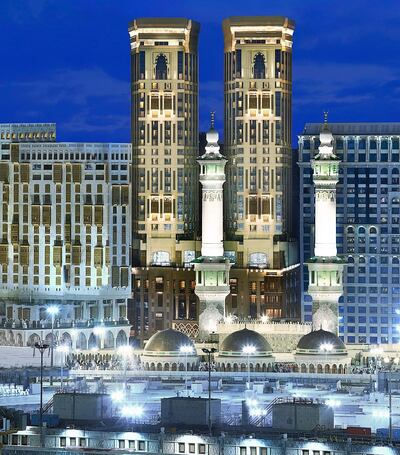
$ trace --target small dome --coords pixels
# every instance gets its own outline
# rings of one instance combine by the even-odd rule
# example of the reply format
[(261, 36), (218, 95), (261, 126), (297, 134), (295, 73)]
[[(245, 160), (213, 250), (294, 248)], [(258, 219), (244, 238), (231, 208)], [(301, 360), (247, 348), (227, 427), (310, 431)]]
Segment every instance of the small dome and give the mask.
[(210, 144), (218, 144), (219, 136), (218, 131), (216, 130), (212, 127), (207, 133), (206, 135), (207, 143)]
[(297, 354), (318, 355), (343, 355), (347, 354), (346, 348), (343, 342), (334, 333), (322, 329), (313, 331), (305, 335), (299, 340), (296, 351)]
[(194, 347), (193, 343), (188, 336), (181, 332), (173, 329), (167, 329), (158, 332), (151, 337), (146, 344), (143, 352), (147, 355), (154, 355), (162, 353), (168, 353), (168, 355), (177, 355), (182, 356), (182, 352), (180, 350), (182, 346), (191, 346), (193, 351), (192, 350), (192, 355), (196, 355), (196, 351)]
[(221, 342), (219, 353), (220, 356), (240, 356), (247, 355), (243, 353), (243, 348), (246, 346), (253, 346), (255, 349), (254, 356), (271, 356), (272, 350), (266, 339), (260, 334), (255, 331), (245, 328), (230, 334)]

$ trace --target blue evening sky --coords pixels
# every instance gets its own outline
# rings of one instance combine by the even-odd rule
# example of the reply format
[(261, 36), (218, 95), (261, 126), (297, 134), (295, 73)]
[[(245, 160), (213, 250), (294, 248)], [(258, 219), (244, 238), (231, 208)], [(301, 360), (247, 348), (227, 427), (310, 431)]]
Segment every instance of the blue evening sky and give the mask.
[(0, 0), (0, 122), (58, 122), (58, 140), (83, 141), (130, 141), (130, 63), (128, 22), (136, 17), (151, 16), (169, 16), (193, 18), (201, 23), (200, 44), (200, 129), (208, 128), (210, 110), (216, 110), (217, 126), (222, 132), (223, 98), (223, 39), (221, 25), (223, 18), (233, 15), (287, 15), (296, 21), (294, 41), (293, 137), (300, 133), (305, 122), (322, 120), (322, 110), (330, 110), (330, 121), (400, 121), (400, 0), (186, 0)]

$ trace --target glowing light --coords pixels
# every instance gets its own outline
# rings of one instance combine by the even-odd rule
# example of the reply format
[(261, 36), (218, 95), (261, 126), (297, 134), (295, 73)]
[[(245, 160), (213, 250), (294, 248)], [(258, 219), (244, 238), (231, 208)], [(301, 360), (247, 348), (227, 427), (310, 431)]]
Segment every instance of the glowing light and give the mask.
[(121, 412), (122, 416), (128, 418), (134, 418), (141, 417), (143, 414), (144, 410), (142, 406), (138, 405), (135, 405), (131, 406), (126, 406), (122, 407)]
[(390, 362), (390, 358), (388, 357), (386, 357), (382, 360), (386, 363), (389, 363)]
[(258, 403), (258, 401), (254, 398), (250, 398), (246, 400), (246, 403), (248, 407), (256, 407)]
[(193, 347), (190, 345), (182, 345), (179, 350), (180, 350), (181, 353), (185, 354), (189, 354), (193, 353)]
[(334, 347), (332, 343), (328, 343), (328, 342), (326, 343), (322, 343), (319, 348), (321, 352), (330, 352), (332, 351)]
[(59, 311), (59, 307), (55, 305), (50, 305), (46, 310), (49, 315), (54, 316), (58, 314), (60, 310)]
[(128, 345), (123, 345), (119, 347), (117, 351), (119, 355), (120, 355), (123, 357), (129, 357), (132, 353), (132, 347)]
[(113, 402), (119, 402), (123, 401), (124, 397), (125, 396), (123, 392), (118, 390), (111, 393), (111, 398)]
[(261, 318), (260, 317), (262, 323), (268, 323), (269, 321), (269, 316), (267, 315), (262, 315)]
[(242, 352), (247, 355), (255, 354), (256, 352), (256, 347), (253, 345), (247, 345), (242, 348)]
[(342, 405), (340, 400), (333, 399), (329, 399), (325, 401), (325, 403), (326, 405), (332, 408), (336, 408)]
[(91, 350), (91, 352), (98, 352), (99, 349), (97, 347), (93, 347), (89, 350)]
[(388, 418), (390, 415), (390, 413), (388, 409), (379, 409), (377, 410), (373, 410), (372, 415), (377, 418)]
[(230, 324), (234, 322), (234, 316), (230, 314), (226, 316), (225, 315), (224, 321), (225, 323)]
[(94, 326), (93, 333), (97, 336), (102, 336), (104, 334), (105, 330), (106, 329), (102, 326), (96, 326), (95, 328)]

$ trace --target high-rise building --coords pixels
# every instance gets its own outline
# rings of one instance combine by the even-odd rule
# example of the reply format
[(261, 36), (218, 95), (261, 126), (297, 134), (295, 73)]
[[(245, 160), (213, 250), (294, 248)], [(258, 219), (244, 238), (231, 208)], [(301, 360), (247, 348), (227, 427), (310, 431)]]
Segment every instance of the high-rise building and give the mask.
[(199, 24), (191, 20), (180, 18), (145, 18), (132, 21), (129, 28), (131, 48), (132, 137), (133, 181), (133, 198), (135, 202), (133, 212), (133, 263), (139, 266), (157, 266), (180, 265), (195, 258), (194, 241), (198, 232), (198, 172), (196, 160), (198, 153), (198, 57), (197, 52)]
[[(339, 334), (346, 343), (398, 343), (400, 339), (399, 325), (400, 319), (400, 206), (399, 159), (400, 123), (330, 123), (329, 127), (334, 137), (334, 153), (340, 160), (337, 190), (336, 227), (338, 256), (342, 255), (346, 261), (343, 286), (343, 296), (339, 301)], [(324, 125), (317, 123), (308, 123), (299, 137), (301, 224), (301, 259), (303, 263), (313, 256), (315, 211), (311, 161), (318, 152), (320, 141), (319, 134)], [(310, 322), (312, 315), (311, 297), (306, 294), (309, 279), (308, 271), (302, 266), (303, 289), (302, 294), (304, 319)]]
[(133, 301), (132, 316), (135, 332), (143, 337), (172, 325), (173, 321), (197, 320), (197, 299), (194, 293), (194, 273), (191, 268), (191, 262), (199, 254), (200, 242), (196, 240), (200, 233), (199, 224), (199, 174), (196, 160), (198, 155), (198, 44), (199, 24), (191, 20), (180, 18), (145, 18), (132, 21), (129, 28), (131, 49), (132, 130), (133, 214), (132, 218), (133, 238)]
[(236, 314), (256, 316), (266, 314), (274, 318), (295, 318), (299, 316), (299, 301), (296, 289), (299, 283), (297, 246), (293, 239), (294, 235), (291, 216), (292, 181), (291, 114), (292, 78), (292, 41), (295, 23), (286, 17), (230, 17), (223, 22), (225, 46), (225, 124), (224, 151), (227, 158), (227, 181), (225, 195), (226, 254), (234, 264), (231, 274), (231, 295), (228, 300), (231, 311)]
[(30, 346), (37, 339), (51, 337), (49, 306), (58, 309), (53, 321), (54, 336), (78, 348), (105, 347), (112, 348), (126, 341), (130, 331), (127, 315), (128, 300), (131, 296), (130, 277), (130, 196), (129, 166), (131, 155), (131, 144), (57, 143), (55, 124), (0, 124), (0, 279), (1, 317), (0, 336), (4, 342)]

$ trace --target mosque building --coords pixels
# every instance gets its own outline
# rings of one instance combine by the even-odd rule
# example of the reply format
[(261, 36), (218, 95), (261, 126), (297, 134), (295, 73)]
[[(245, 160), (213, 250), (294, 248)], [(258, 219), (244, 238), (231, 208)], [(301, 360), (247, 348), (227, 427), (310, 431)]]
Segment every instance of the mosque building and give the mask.
[(291, 366), (292, 371), (307, 373), (345, 373), (350, 365), (352, 356), (348, 354), (346, 347), (338, 335), (338, 300), (342, 291), (343, 260), (337, 256), (336, 239), (336, 185), (338, 181), (339, 161), (333, 151), (333, 139), (325, 115), (325, 123), (320, 135), (320, 149), (313, 162), (316, 207), (315, 244), (315, 254), (308, 263), (311, 278), (309, 292), (314, 302), (313, 323), (274, 323), (265, 318), (255, 321), (239, 321), (225, 312), (225, 299), (229, 292), (228, 282), (230, 265), (228, 260), (224, 257), (222, 225), (223, 221), (223, 184), (225, 180), (224, 168), (226, 160), (220, 152), (217, 133), (212, 122), (207, 137), (206, 151), (198, 160), (200, 167), (200, 180), (203, 186), (202, 207), (203, 234), (201, 256), (193, 261), (196, 274), (196, 291), (202, 306), (199, 320), (200, 334), (194, 342), (186, 334), (173, 329), (162, 330), (151, 337), (145, 345), (141, 359), (144, 368), (151, 370), (170, 370), (197, 369), (199, 360), (198, 353), (205, 344), (218, 346), (218, 352), (214, 355), (215, 368), (221, 371), (273, 371), (275, 363), (284, 363)]

